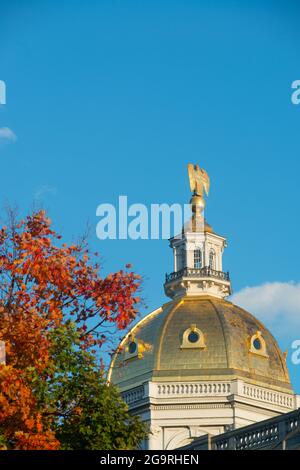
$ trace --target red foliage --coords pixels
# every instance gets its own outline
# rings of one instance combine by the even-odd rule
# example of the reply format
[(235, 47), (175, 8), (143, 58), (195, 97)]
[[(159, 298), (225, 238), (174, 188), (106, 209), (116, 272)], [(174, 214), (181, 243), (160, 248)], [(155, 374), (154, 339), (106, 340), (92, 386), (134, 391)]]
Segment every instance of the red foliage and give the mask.
[(49, 429), (45, 429), (30, 386), (30, 370), (33, 368), (41, 374), (50, 363), (48, 333), (50, 329), (59, 325), (71, 316), (76, 323), (81, 335), (82, 347), (87, 348), (101, 345), (105, 339), (104, 329), (106, 325), (113, 324), (119, 329), (124, 329), (135, 318), (137, 311), (136, 306), (140, 299), (135, 294), (139, 286), (139, 277), (132, 272), (122, 270), (103, 278), (99, 276), (99, 266), (92, 263), (92, 256), (86, 248), (84, 243), (68, 246), (59, 242), (61, 237), (52, 230), (50, 221), (42, 211), (29, 216), (17, 224), (13, 219), (8, 227), (3, 227), (0, 231), (0, 340), (5, 341), (7, 362), (7, 366), (0, 366), (0, 426), (4, 431), (5, 436), (17, 449), (56, 449), (60, 445)]

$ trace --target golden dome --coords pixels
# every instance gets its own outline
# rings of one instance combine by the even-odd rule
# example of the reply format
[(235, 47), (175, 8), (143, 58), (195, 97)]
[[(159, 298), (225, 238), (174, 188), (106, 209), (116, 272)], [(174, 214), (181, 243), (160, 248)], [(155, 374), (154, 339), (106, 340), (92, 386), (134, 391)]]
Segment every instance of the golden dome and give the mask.
[(204, 230), (205, 232), (214, 233), (214, 231), (211, 225), (205, 220), (205, 228)]
[[(143, 318), (124, 338), (111, 364), (108, 379), (124, 390), (137, 386), (147, 381), (188, 381), (241, 379), (262, 386), (287, 392), (292, 391), (285, 359), (275, 339), (264, 325), (249, 313), (228, 301), (208, 296), (195, 298), (186, 297), (172, 301)], [(191, 337), (191, 344), (185, 345), (190, 332), (199, 333), (201, 337), (201, 344), (196, 342), (197, 336)], [(131, 349), (135, 354), (130, 353), (128, 346), (135, 342), (137, 347)], [(258, 339), (260, 344), (259, 350), (254, 348)]]

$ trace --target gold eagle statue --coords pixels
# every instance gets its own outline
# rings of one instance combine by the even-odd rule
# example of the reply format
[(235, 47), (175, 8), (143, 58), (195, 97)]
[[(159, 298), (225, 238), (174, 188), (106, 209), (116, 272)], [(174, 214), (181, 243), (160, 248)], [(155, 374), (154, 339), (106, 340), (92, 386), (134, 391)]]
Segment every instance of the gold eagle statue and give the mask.
[(209, 194), (210, 186), (210, 180), (209, 176), (205, 170), (200, 168), (198, 164), (194, 165), (195, 164), (188, 164), (188, 172), (190, 184), (190, 188), (193, 194), (199, 196), (203, 197), (204, 190), (207, 196)]

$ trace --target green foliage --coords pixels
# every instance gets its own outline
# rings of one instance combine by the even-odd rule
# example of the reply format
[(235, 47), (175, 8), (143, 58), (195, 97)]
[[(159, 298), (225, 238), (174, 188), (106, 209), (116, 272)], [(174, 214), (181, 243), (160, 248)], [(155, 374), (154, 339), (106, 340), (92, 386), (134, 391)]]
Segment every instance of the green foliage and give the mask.
[(33, 369), (34, 392), (40, 407), (44, 410), (43, 414), (44, 418), (55, 432), (57, 438), (61, 443), (61, 448), (71, 450), (75, 449), (94, 450), (135, 449), (147, 435), (147, 429), (140, 419), (129, 414), (127, 406), (114, 386), (106, 384), (102, 370), (96, 367), (94, 358), (90, 353), (80, 348), (80, 339), (74, 323), (69, 322), (53, 330), (50, 337), (52, 342), (51, 353), (52, 359), (51, 364), (43, 377), (37, 376)]

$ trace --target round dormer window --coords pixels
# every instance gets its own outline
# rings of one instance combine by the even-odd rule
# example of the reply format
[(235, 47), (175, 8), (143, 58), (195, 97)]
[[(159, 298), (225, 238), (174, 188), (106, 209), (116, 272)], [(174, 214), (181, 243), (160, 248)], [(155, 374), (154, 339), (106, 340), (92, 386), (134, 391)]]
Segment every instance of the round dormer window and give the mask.
[(254, 334), (250, 340), (250, 352), (263, 357), (268, 357), (266, 346), (266, 343), (262, 335), (261, 331), (257, 331), (256, 334)]
[(188, 337), (188, 341), (193, 344), (198, 342), (200, 338), (200, 336), (198, 332), (194, 331), (193, 331), (189, 333)]
[(207, 346), (205, 346), (204, 335), (201, 330), (196, 327), (196, 325), (191, 325), (190, 328), (186, 329), (183, 334), (183, 337), (181, 345), (181, 349), (203, 349)]
[(133, 341), (129, 343), (128, 350), (129, 354), (135, 354), (137, 350), (137, 343)]
[(256, 338), (253, 342), (253, 347), (258, 351), (260, 351), (262, 349), (262, 345), (260, 339)]

